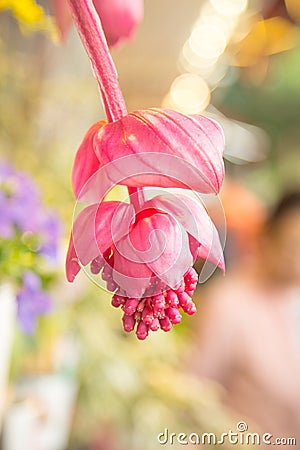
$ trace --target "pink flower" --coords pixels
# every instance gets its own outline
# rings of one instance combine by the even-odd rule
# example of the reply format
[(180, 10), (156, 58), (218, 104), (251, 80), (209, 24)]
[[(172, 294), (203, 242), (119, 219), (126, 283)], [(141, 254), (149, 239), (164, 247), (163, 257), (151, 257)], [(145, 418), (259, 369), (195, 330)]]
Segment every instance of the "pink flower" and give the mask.
[(162, 194), (154, 197), (147, 201), (136, 212), (132, 204), (108, 201), (88, 206), (79, 215), (74, 224), (67, 257), (67, 279), (72, 282), (82, 266), (89, 266), (93, 274), (101, 273), (101, 277), (106, 283), (107, 289), (113, 292), (112, 305), (116, 307), (122, 306), (124, 312), (123, 319), (124, 331), (132, 331), (135, 327), (138, 339), (145, 339), (150, 330), (155, 331), (160, 328), (168, 332), (174, 324), (180, 323), (181, 317), (180, 309), (191, 315), (197, 311), (191, 298), (197, 285), (198, 276), (192, 267), (195, 260), (200, 256), (211, 261), (224, 270), (224, 263), (222, 249), (217, 233), (203, 205), (183, 194)]
[[(98, 122), (89, 129), (76, 155), (73, 173), (73, 186), (77, 201), (90, 204), (80, 212), (73, 225), (66, 263), (67, 279), (73, 281), (80, 269), (88, 267), (91, 272), (106, 283), (106, 288), (113, 293), (112, 304), (116, 307), (122, 306), (124, 330), (128, 332), (135, 329), (138, 339), (145, 339), (150, 331), (161, 329), (168, 331), (181, 320), (181, 310), (193, 315), (197, 309), (191, 299), (197, 284), (198, 277), (192, 266), (195, 260), (200, 257), (210, 260), (224, 270), (222, 249), (216, 230), (202, 204), (183, 194), (161, 193), (164, 188), (178, 188), (207, 193), (218, 193), (224, 178), (224, 167), (222, 157), (224, 149), (224, 137), (221, 128), (215, 121), (200, 115), (189, 116), (173, 111), (157, 108), (152, 108), (128, 113), (118, 82), (116, 71), (108, 50), (101, 25), (92, 0), (69, 0), (74, 19), (80, 35), (91, 61), (99, 86), (108, 122)], [(105, 201), (106, 195), (114, 185), (126, 185), (129, 193), (129, 202)], [(159, 195), (144, 191), (144, 187), (160, 188)]]
[[(123, 41), (131, 38), (136, 28), (142, 20), (143, 16), (143, 0), (93, 0), (93, 3), (98, 14), (101, 20), (105, 35), (109, 46), (112, 47), (119, 44)], [(52, 7), (54, 16), (61, 35), (61, 39), (64, 40), (68, 32), (72, 21), (71, 16), (71, 12), (67, 0), (52, 0)]]

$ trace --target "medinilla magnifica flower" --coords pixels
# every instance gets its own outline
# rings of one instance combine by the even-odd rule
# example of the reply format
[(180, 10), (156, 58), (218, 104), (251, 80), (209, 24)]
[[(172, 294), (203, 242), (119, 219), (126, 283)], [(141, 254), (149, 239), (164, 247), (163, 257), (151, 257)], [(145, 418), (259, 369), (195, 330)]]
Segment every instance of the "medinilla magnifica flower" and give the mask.
[[(90, 203), (78, 215), (73, 225), (67, 258), (66, 270), (68, 280), (73, 281), (81, 267), (89, 267), (92, 274), (97, 275), (106, 283), (106, 288), (113, 293), (112, 304), (123, 309), (123, 324), (126, 332), (135, 329), (138, 339), (145, 339), (150, 331), (161, 329), (168, 331), (181, 320), (181, 310), (194, 315), (196, 308), (191, 298), (197, 285), (198, 276), (192, 267), (195, 260), (200, 256), (211, 261), (224, 270), (222, 248), (216, 231), (203, 205), (183, 193), (170, 194), (165, 188), (178, 188), (206, 193), (218, 193), (224, 177), (223, 155), (224, 139), (222, 130), (216, 122), (200, 115), (189, 116), (174, 111), (157, 108), (153, 108), (127, 113), (124, 100), (119, 86), (114, 65), (111, 59), (98, 15), (91, 0), (69, 0), (75, 23), (92, 63), (93, 69), (99, 85), (108, 121), (97, 122), (89, 129), (77, 153), (73, 171), (73, 189), (79, 202)], [(130, 202), (105, 201), (105, 194), (116, 184), (127, 185)], [(143, 191), (145, 187), (159, 187), (159, 195)]]

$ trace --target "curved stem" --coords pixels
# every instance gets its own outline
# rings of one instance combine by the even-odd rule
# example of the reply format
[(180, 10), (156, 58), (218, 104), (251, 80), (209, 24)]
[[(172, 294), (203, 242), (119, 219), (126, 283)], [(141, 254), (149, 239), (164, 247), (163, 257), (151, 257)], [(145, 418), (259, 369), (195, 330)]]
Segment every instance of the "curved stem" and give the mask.
[[(69, 0), (69, 2), (73, 17), (75, 23), (81, 39), (91, 61), (94, 73), (98, 83), (106, 115), (109, 122), (117, 121), (127, 115), (126, 104), (119, 85), (117, 72), (109, 51), (99, 15), (96, 11), (92, 0)], [(144, 193), (142, 188), (128, 188), (129, 194), (136, 209), (140, 208), (145, 200)]]
[(92, 0), (69, 0), (70, 6), (75, 23), (85, 48), (91, 61), (95, 76), (98, 82), (107, 116), (107, 118), (110, 122), (118, 120), (125, 116), (127, 113), (126, 105), (119, 85), (116, 69), (111, 57), (101, 23), (99, 16), (96, 11)]

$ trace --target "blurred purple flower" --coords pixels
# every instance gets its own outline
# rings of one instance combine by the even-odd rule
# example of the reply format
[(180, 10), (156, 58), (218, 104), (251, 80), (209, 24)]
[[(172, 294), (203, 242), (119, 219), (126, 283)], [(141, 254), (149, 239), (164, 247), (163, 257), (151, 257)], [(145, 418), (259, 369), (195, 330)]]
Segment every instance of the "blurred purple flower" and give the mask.
[[(29, 176), (16, 170), (10, 165), (0, 163), (0, 238), (2, 238), (0, 250), (2, 257), (1, 264), (5, 269), (6, 275), (11, 276), (13, 282), (22, 281), (17, 295), (18, 315), (20, 325), (25, 333), (30, 334), (34, 332), (38, 316), (46, 314), (51, 309), (51, 300), (47, 293), (43, 290), (41, 278), (38, 268), (42, 258), (49, 260), (53, 263), (57, 263), (58, 250), (61, 233), (61, 224), (54, 212), (46, 209), (43, 204), (37, 187)], [(18, 256), (14, 264), (9, 260), (5, 260), (5, 249), (11, 246), (21, 255), (32, 252), (32, 259), (24, 268), (24, 262), (19, 262)], [(33, 267), (37, 267), (36, 272), (31, 271)], [(15, 269), (10, 270), (13, 264)]]
[(47, 314), (50, 311), (52, 304), (50, 297), (42, 290), (41, 281), (38, 275), (33, 272), (28, 270), (23, 275), (23, 285), (17, 296), (18, 317), (21, 327), (26, 334), (32, 334), (35, 330), (38, 316)]
[[(39, 211), (41, 208), (41, 203), (39, 193), (37, 189), (29, 177), (22, 173), (17, 173), (11, 166), (5, 165), (0, 167), (0, 235), (5, 238), (12, 238), (14, 233), (14, 228), (16, 227), (22, 232), (30, 231), (33, 232), (38, 232), (38, 227)], [(3, 229), (4, 234), (1, 233)]]
[(28, 175), (17, 172), (9, 165), (0, 165), (0, 237), (7, 239), (12, 239), (16, 231), (25, 232), (36, 234), (40, 242), (40, 246), (37, 250), (37, 252), (55, 261), (57, 258), (59, 237), (61, 234), (61, 226), (60, 222), (53, 212), (46, 211), (42, 203), (38, 189)]
[(42, 238), (42, 243), (39, 252), (41, 255), (46, 256), (54, 262), (57, 262), (58, 256), (58, 242), (60, 237), (62, 233), (62, 229), (61, 224), (57, 219), (58, 218), (52, 213), (46, 216), (41, 228)]

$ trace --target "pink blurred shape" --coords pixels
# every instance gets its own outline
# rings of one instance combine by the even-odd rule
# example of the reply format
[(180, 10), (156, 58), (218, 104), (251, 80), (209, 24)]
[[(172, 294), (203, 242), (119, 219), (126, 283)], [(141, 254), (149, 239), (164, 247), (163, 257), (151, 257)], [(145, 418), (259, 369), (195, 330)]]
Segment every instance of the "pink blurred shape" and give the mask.
[[(109, 47), (113, 47), (125, 40), (131, 39), (136, 28), (142, 20), (143, 18), (144, 7), (143, 0), (93, 0), (93, 3), (98, 14), (101, 20), (104, 31)], [(52, 0), (52, 9), (59, 31), (60, 31), (61, 41), (65, 40), (72, 22), (71, 12), (67, 0)]]
[(109, 46), (112, 47), (120, 43), (124, 40), (132, 38), (133, 33), (143, 18), (144, 7), (143, 0), (93, 0), (93, 2), (101, 20), (106, 38)]

